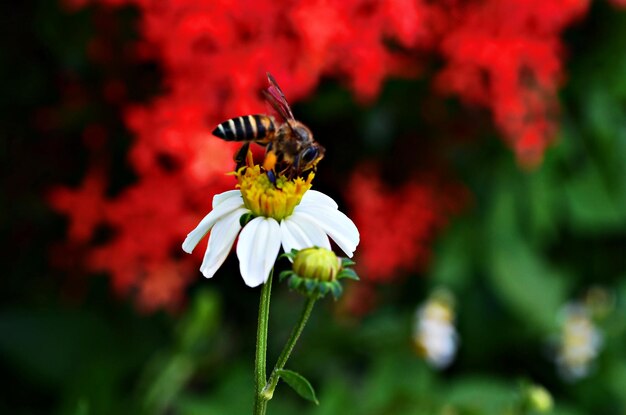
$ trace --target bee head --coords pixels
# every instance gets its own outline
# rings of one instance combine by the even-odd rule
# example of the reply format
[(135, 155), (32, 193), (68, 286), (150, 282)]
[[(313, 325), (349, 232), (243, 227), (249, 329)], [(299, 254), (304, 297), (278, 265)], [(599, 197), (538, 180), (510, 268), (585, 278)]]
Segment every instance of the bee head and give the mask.
[(314, 142), (309, 146), (305, 147), (298, 155), (296, 161), (296, 165), (298, 170), (302, 172), (310, 169), (315, 167), (320, 160), (324, 157), (325, 152), (325, 148), (316, 142)]

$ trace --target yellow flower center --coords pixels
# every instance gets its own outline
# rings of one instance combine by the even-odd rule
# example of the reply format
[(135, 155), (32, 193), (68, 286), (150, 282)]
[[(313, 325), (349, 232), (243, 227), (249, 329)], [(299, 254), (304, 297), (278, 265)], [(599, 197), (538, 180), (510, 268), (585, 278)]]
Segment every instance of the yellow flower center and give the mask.
[(271, 217), (279, 221), (291, 215), (294, 209), (300, 202), (305, 192), (311, 188), (311, 184), (314, 174), (310, 173), (306, 180), (300, 177), (290, 180), (280, 174), (276, 179), (276, 184), (272, 183), (267, 175), (258, 164), (248, 167), (244, 167), (235, 173), (245, 206), (251, 211), (254, 216)]

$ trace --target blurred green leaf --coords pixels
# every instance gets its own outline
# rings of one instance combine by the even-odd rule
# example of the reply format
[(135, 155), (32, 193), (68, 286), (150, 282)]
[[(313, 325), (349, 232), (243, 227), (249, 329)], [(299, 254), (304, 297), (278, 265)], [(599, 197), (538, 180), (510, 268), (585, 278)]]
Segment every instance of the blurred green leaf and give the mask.
[(432, 410), (438, 405), (438, 398), (434, 392), (434, 383), (431, 377), (431, 371), (418, 356), (401, 343), (390, 347), (376, 354), (376, 358), (372, 363), (368, 376), (358, 395), (360, 406), (364, 414), (393, 413), (420, 413), (415, 411)]
[(109, 327), (95, 316), (75, 311), (49, 310), (5, 310), (0, 313), (0, 355), (23, 373), (32, 376), (35, 380), (44, 382), (51, 386), (58, 386), (81, 366), (90, 354), (107, 347), (113, 337)]
[(613, 198), (606, 184), (602, 178), (598, 170), (594, 164), (588, 164), (585, 169), (580, 171), (574, 180), (565, 183), (565, 187), (568, 205), (570, 210), (572, 226), (581, 230), (605, 231), (619, 227), (623, 227), (626, 222), (626, 211), (622, 210)]
[(473, 271), (472, 250), (474, 246), (472, 242), (472, 233), (471, 224), (466, 221), (462, 222), (458, 221), (443, 235), (438, 240), (432, 264), (430, 268), (430, 274), (434, 284), (447, 286), (454, 290), (460, 291), (471, 283), (470, 275)]
[(587, 85), (585, 91), (585, 100), (581, 102), (585, 110), (584, 115), (588, 131), (601, 140), (597, 144), (611, 144), (614, 140), (616, 129), (624, 116), (620, 107), (615, 105), (616, 98), (613, 90), (609, 90), (603, 85), (599, 85), (594, 81), (594, 85)]
[(528, 204), (528, 216), (530, 237), (535, 246), (543, 247), (548, 242), (553, 240), (556, 236), (558, 231), (558, 227), (562, 221), (560, 220), (564, 203), (559, 198), (560, 194), (558, 180), (555, 176), (554, 168), (547, 159), (545, 164), (536, 171), (531, 173), (526, 177), (527, 181), (527, 195), (524, 195)]
[(452, 384), (445, 395), (445, 403), (461, 411), (460, 413), (488, 415), (501, 415), (510, 413), (511, 407), (515, 404), (518, 397), (516, 387), (493, 378), (466, 378)]
[(487, 266), (487, 271), (494, 288), (511, 310), (521, 319), (545, 332), (551, 331), (556, 323), (555, 316), (566, 300), (567, 277), (553, 269), (520, 235), (516, 208), (517, 204), (512, 190), (506, 181), (502, 181), (489, 214), (489, 252)]
[(626, 404), (626, 395), (625, 397), (624, 392), (626, 385), (626, 361), (622, 360), (620, 361), (613, 361), (611, 365), (608, 369), (607, 380), (608, 385), (611, 391), (615, 396), (619, 397), (622, 401), (622, 405)]
[(545, 332), (553, 331), (556, 321), (556, 316), (559, 310), (565, 302), (568, 282), (565, 276), (551, 269), (523, 242), (519, 240), (510, 242), (504, 246), (492, 247), (491, 268), (489, 273), (493, 286), (505, 302), (517, 315), (521, 319)]
[(215, 291), (203, 289), (195, 293), (193, 301), (190, 308), (185, 314), (178, 325), (176, 335), (179, 341), (181, 351), (188, 352), (200, 351), (209, 341), (215, 335), (220, 323), (221, 315), (221, 308), (220, 297)]
[(337, 377), (329, 377), (322, 387), (321, 397), (319, 406), (313, 407), (312, 415), (333, 415), (341, 413), (345, 410), (345, 408), (352, 404), (353, 400), (350, 394), (352, 385), (348, 385), (347, 380)]
[[(252, 365), (244, 365), (239, 361), (235, 365), (231, 366), (229, 371), (219, 378), (219, 382), (209, 390), (201, 390), (196, 393), (187, 392), (180, 395), (173, 403), (173, 412), (182, 415), (211, 415), (234, 414), (246, 414), (251, 413), (253, 405), (253, 386)], [(272, 407), (270, 413), (274, 412)]]
[(75, 415), (89, 415), (89, 406), (87, 402), (83, 400), (81, 400), (77, 405)]
[(582, 414), (585, 413), (575, 409), (570, 406), (564, 405), (559, 405), (557, 404), (555, 408), (550, 412), (550, 415), (584, 415)]
[(158, 366), (158, 374), (152, 381), (144, 397), (143, 406), (148, 414), (159, 414), (164, 412), (170, 405), (173, 400), (181, 391), (187, 383), (194, 372), (195, 366), (193, 361), (188, 357), (184, 355), (176, 355), (171, 357), (163, 358), (162, 362)]
[(220, 298), (214, 291), (206, 290), (198, 290), (195, 295), (190, 307), (178, 324), (175, 331), (176, 348), (172, 350), (161, 350), (152, 359), (147, 366), (140, 383), (140, 390), (143, 396), (142, 406), (146, 413), (153, 414), (163, 413), (168, 409), (190, 380), (196, 371), (201, 361), (210, 356), (210, 345), (215, 343), (216, 333), (220, 323)]

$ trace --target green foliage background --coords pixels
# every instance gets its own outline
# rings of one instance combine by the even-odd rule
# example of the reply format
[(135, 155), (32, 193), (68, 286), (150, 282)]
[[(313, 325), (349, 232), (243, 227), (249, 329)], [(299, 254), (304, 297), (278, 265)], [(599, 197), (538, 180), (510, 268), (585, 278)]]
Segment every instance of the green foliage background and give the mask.
[[(450, 162), (474, 196), (472, 204), (437, 240), (429, 273), (380, 288), (381, 304), (373, 313), (359, 320), (337, 315), (330, 299), (318, 306), (288, 366), (307, 376), (318, 391), (319, 407), (302, 401), (282, 383), (268, 408), (272, 414), (324, 415), (509, 414), (519, 410), (524, 382), (544, 385), (555, 398), (554, 414), (626, 414), (626, 47), (626, 14), (597, 1), (587, 19), (568, 33), (568, 79), (561, 98), (561, 126), (557, 144), (550, 148), (541, 167), (530, 172), (520, 169), (490, 128), (484, 132), (481, 144), (450, 155)], [(30, 111), (57, 98), (48, 73), (67, 65), (96, 77), (83, 54), (88, 10), (68, 18), (46, 2), (33, 2), (3, 11), (7, 34), (20, 37), (27, 47), (20, 51), (7, 35), (0, 62), (3, 113), (7, 116), (1, 127), (9, 139), (2, 149), (5, 191), (2, 195), (2, 228), (7, 244), (0, 316), (0, 369), (3, 373), (0, 394), (0, 413), (84, 415), (111, 414), (246, 414), (252, 406), (252, 379), (257, 293), (239, 292), (227, 274), (211, 282), (201, 280), (189, 293), (190, 303), (182, 315), (138, 315), (126, 301), (112, 297), (103, 277), (80, 283), (83, 301), (68, 301), (68, 279), (47, 265), (47, 245), (63, 236), (63, 222), (36, 199), (50, 183), (61, 182), (85, 167), (78, 160), (63, 168), (52, 162), (24, 171), (20, 164), (27, 158), (43, 161), (44, 140), (28, 128)], [(425, 103), (432, 97), (421, 82), (389, 81), (380, 100), (371, 107), (360, 107), (335, 85), (325, 85), (317, 95), (300, 107), (317, 118), (320, 131), (336, 129), (336, 119), (350, 120), (364, 142), (348, 142), (367, 151), (384, 148), (389, 137), (369, 132), (369, 120), (392, 115), (397, 130), (410, 129), (412, 120), (403, 116), (409, 98)], [(604, 345), (589, 377), (570, 383), (558, 375), (550, 345), (559, 332), (559, 311), (566, 302), (581, 298), (591, 286), (603, 286), (609, 294), (608, 313), (597, 322), (604, 336)], [(457, 325), (462, 342), (455, 364), (441, 373), (432, 369), (415, 354), (411, 344), (412, 314), (435, 286), (449, 288), (457, 297)], [(270, 323), (270, 362), (274, 360), (295, 318), (292, 311), (302, 300), (282, 286), (275, 290)], [(447, 101), (448, 111), (463, 118), (466, 109)], [(67, 122), (66, 133), (78, 132), (80, 122)], [(75, 149), (76, 142), (61, 142), (58, 149)], [(69, 38), (56, 30), (59, 25), (68, 27)]]

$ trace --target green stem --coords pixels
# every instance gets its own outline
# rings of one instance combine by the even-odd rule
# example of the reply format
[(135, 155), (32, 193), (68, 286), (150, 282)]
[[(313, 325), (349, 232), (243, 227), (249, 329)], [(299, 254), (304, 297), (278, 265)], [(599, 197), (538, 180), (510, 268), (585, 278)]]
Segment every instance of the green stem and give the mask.
[(269, 312), (271, 289), (273, 277), (273, 268), (266, 283), (262, 286), (259, 308), (256, 349), (255, 358), (255, 386), (254, 415), (262, 415), (266, 414), (267, 402), (268, 400), (263, 397), (263, 392), (266, 382), (266, 364), (267, 344), (268, 328)]
[(268, 401), (273, 398), (273, 394), (279, 380), (278, 371), (283, 369), (291, 353), (309, 318), (317, 298), (310, 297), (305, 304), (297, 324), (292, 331), (288, 340), (281, 353), (266, 385), (262, 392), (263, 398)]

